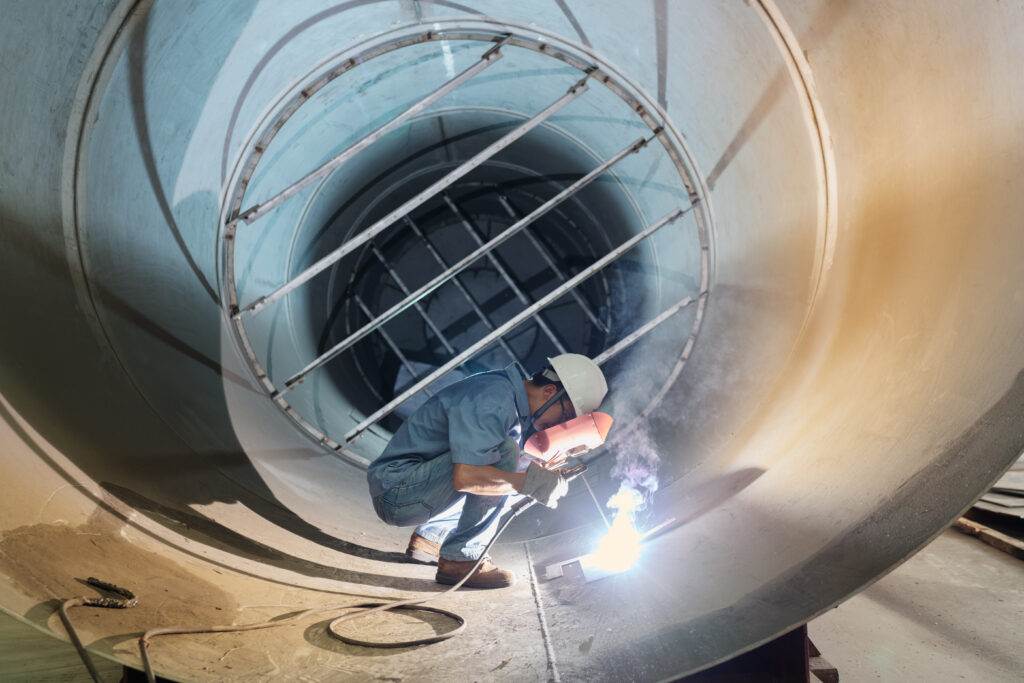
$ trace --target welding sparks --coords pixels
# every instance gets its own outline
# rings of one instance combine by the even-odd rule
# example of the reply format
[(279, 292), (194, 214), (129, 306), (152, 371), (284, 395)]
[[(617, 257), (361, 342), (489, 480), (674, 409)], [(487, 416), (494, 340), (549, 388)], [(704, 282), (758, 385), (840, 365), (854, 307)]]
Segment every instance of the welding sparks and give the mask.
[(632, 567), (640, 557), (642, 535), (635, 527), (635, 515), (643, 503), (643, 498), (639, 492), (623, 483), (618, 492), (608, 501), (607, 506), (616, 511), (608, 532), (599, 542), (596, 550), (586, 558), (587, 563), (604, 572), (615, 573), (626, 571)]

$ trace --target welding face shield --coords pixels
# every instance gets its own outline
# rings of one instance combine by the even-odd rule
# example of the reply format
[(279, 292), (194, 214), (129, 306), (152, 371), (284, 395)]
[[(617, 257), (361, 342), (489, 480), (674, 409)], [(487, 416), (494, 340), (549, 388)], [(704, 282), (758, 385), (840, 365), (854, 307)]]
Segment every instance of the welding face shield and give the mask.
[(564, 388), (546, 402), (531, 418), (531, 428), (524, 433), (526, 437), (522, 452), (545, 465), (558, 465), (570, 457), (577, 457), (602, 445), (605, 441), (614, 420), (610, 415), (597, 411), (587, 413), (540, 431), (532, 431), (532, 421), (541, 415), (550, 407), (564, 398)]
[[(525, 454), (549, 466), (556, 466), (569, 457), (579, 456), (603, 444), (611, 427), (613, 421), (610, 415), (596, 411), (607, 394), (607, 383), (599, 365), (593, 360), (580, 354), (566, 353), (548, 359), (550, 365), (539, 374), (546, 381), (560, 384), (561, 388), (550, 398), (528, 419), (523, 433), (521, 446)], [(535, 427), (536, 422), (555, 403), (561, 403), (563, 416), (570, 414), (571, 418), (539, 432)], [(566, 403), (570, 403), (571, 409), (566, 410)]]

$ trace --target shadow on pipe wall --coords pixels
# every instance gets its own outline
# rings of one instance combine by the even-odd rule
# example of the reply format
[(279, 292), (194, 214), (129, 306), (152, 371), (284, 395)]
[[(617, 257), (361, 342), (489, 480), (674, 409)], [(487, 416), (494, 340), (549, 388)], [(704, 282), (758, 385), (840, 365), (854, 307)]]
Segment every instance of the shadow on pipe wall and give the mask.
[[(134, 136), (145, 171), (148, 200), (157, 207), (160, 220), (134, 225), (130, 205), (123, 206), (121, 223), (87, 226), (126, 233), (125, 240), (146, 253), (103, 251), (117, 240), (89, 239), (83, 255), (89, 296), (106, 338), (97, 340), (79, 309), (59, 224), (46, 224), (5, 206), (2, 217), (4, 244), (0, 274), (0, 303), (9, 321), (0, 335), (0, 388), (13, 411), (89, 477), (131, 507), (136, 507), (154, 521), (203, 544), (303, 574), (374, 585), (428, 589), (417, 580), (407, 585), (370, 573), (339, 570), (265, 548), (194, 509), (212, 503), (241, 504), (267, 521), (317, 545), (352, 556), (387, 562), (402, 561), (401, 554), (380, 551), (332, 536), (302, 519), (277, 500), (233, 437), (232, 424), (223, 399), (222, 381), (256, 391), (247, 379), (225, 369), (219, 362), (221, 313), (209, 273), (215, 271), (207, 253), (195, 254), (195, 236), (213, 223), (194, 223), (198, 217), (216, 212), (216, 198), (208, 194), (190, 197), (173, 208), (162, 183), (150, 127), (145, 81), (148, 3), (128, 39), (125, 52)], [(187, 386), (167, 386), (168, 392), (186, 391), (203, 397), (203, 411), (196, 428), (214, 435), (207, 443), (196, 443), (167, 422), (133, 372), (170, 362), (188, 378)], [(19, 424), (15, 415), (0, 405), (0, 415), (18, 437), (73, 486), (75, 482)], [(174, 270), (146, 260), (148, 243), (173, 244), (187, 268)], [(158, 295), (190, 299), (188, 326), (181, 330), (172, 325)], [(117, 514), (104, 500), (95, 499), (97, 505)]]
[[(197, 542), (309, 576), (330, 578), (369, 585), (431, 590), (433, 583), (416, 580), (398, 581), (388, 577), (325, 566), (269, 548), (201, 514), (192, 507), (214, 503), (240, 503), (272, 523), (318, 545), (353, 556), (387, 562), (404, 562), (404, 554), (381, 551), (334, 537), (313, 526), (276, 501), (242, 451), (196, 451), (184, 444), (132, 397), (132, 389), (82, 349), (90, 340), (72, 346), (73, 353), (62, 347), (76, 327), (81, 336), (89, 334), (80, 321), (57, 315), (51, 306), (48, 316), (67, 327), (58, 332), (33, 325), (11, 326), (0, 339), (0, 357), (21, 360), (0, 365), (4, 398), (50, 443), (110, 493), (158, 523)], [(66, 294), (71, 286), (61, 255), (21, 230), (6, 241), (32, 273), (5, 268), (4, 273), (16, 277), (1, 290), (9, 295), (0, 299), (7, 314), (30, 320), (37, 300), (59, 301), (57, 293)], [(93, 280), (93, 291), (107, 311), (112, 311), (162, 345), (210, 371), (209, 389), (219, 390), (219, 365)], [(62, 470), (1, 405), (0, 416), (19, 437), (56, 470)], [(27, 284), (37, 293), (34, 297), (20, 296)], [(42, 356), (38, 350), (49, 347), (55, 354)], [(215, 329), (220, 320), (211, 315), (210, 326)], [(231, 428), (225, 410), (223, 427)], [(117, 514), (100, 499), (96, 503)], [(63, 474), (73, 484), (73, 477)]]

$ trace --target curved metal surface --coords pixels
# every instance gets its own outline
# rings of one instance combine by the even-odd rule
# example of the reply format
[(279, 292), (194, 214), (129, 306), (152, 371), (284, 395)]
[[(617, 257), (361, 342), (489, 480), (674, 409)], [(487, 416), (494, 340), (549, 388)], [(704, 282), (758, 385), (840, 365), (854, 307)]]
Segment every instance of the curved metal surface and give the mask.
[[(154, 649), (155, 666), (174, 678), (372, 676), (383, 672), (408, 678), (486, 677), (657, 680), (700, 669), (775, 636), (860, 590), (921, 547), (984, 490), (1024, 449), (1024, 248), (1018, 222), (1024, 211), (1024, 92), (1019, 83), (1024, 17), (1014, 4), (798, 0), (721, 3), (359, 0), (294, 3), (109, 2), (12, 5), (0, 28), (0, 234), (0, 297), (6, 318), (0, 337), (0, 470), (10, 486), (0, 508), (0, 606), (60, 635), (49, 600), (82, 592), (75, 579), (93, 575), (133, 589), (141, 606), (83, 625), (83, 640), (94, 652), (137, 664), (130, 635), (153, 626), (254, 621), (296, 607), (434, 590), (430, 569), (400, 564), (404, 533), (376, 521), (359, 466), (381, 448), (388, 434), (370, 430), (349, 463), (309, 442), (250, 379), (219, 301), (218, 227), (236, 161), (280, 96), (338, 51), (355, 50), (387, 31), (488, 21), (579, 44), (648, 92), (686, 140), (714, 211), (713, 303), (703, 310), (700, 344), (685, 343), (692, 319), (664, 325), (641, 354), (625, 354), (613, 388), (618, 414), (637, 415), (651, 402), (652, 375), (664, 381), (685, 358), (686, 370), (591, 471), (599, 497), (615, 489), (614, 466), (632, 457), (659, 457), (661, 486), (649, 515), (677, 523), (649, 543), (640, 567), (617, 578), (576, 587), (550, 582), (454, 597), (444, 607), (489, 616), (457, 640), (373, 659), (323, 639), (323, 624), (242, 638), (180, 639)], [(469, 55), (452, 43), (322, 93), (321, 109), (278, 133), (284, 142), (251, 187), (282, 188), (361, 135), (339, 120), (366, 92), (385, 99), (364, 123), (414, 100), (413, 65), (452, 75)], [(528, 517), (498, 552), (523, 575), (589, 543), (597, 512), (584, 492), (554, 514)], [(475, 79), (472, 97), (451, 106), (491, 102), (495, 111), (537, 111), (553, 92), (503, 60)], [(553, 122), (606, 158), (636, 133), (623, 119), (582, 98)], [(327, 226), (328, 204), (294, 201), (263, 216), (252, 254), (289, 254), (294, 223)], [(701, 255), (682, 241), (668, 240), (642, 259), (662, 276), (644, 305), (679, 301)], [(279, 351), (274, 372), (287, 373), (291, 350), (308, 342), (270, 309), (258, 342)], [(282, 282), (281, 260), (266, 257), (238, 267), (254, 288)], [(658, 188), (666, 171), (640, 159), (617, 179), (627, 188)], [(325, 420), (359, 408), (318, 380)], [(343, 196), (345, 176), (331, 176), (317, 196)], [(655, 193), (636, 197), (641, 211), (661, 216)], [(291, 318), (312, 315), (317, 302), (301, 300)], [(353, 170), (370, 178), (383, 159)]]

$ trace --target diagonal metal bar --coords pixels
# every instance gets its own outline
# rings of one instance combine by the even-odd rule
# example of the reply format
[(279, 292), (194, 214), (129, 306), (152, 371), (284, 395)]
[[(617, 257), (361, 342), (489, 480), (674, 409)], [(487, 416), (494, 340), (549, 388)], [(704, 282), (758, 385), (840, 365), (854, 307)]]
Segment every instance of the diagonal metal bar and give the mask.
[[(555, 260), (548, 249), (533, 233), (531, 229), (527, 229), (523, 233), (539, 253), (556, 276), (561, 282), (565, 282), (567, 277)], [(597, 316), (590, 305), (578, 290), (573, 290), (571, 294), (585, 314), (596, 327), (605, 333), (609, 332), (607, 325)], [(499, 194), (499, 200), (509, 217), (516, 221), (520, 218), (519, 214), (504, 195)]]
[(610, 529), (611, 525), (602, 507), (598, 501), (596, 496), (591, 486), (584, 473), (581, 473), (581, 477), (600, 516), (606, 527)]
[[(455, 350), (441, 329), (429, 316), (421, 303), (418, 301), (412, 304), (420, 316), (441, 342), (449, 354), (454, 354)], [(408, 297), (410, 292), (403, 280), (395, 270), (377, 245), (371, 243), (371, 249), (379, 261), (389, 274), (392, 279), (397, 285), (404, 296)], [(372, 314), (367, 317), (372, 320)]]
[(492, 47), (475, 63), (406, 109), (396, 117), (383, 124), (310, 173), (262, 203), (255, 204), (239, 213), (234, 220), (241, 220), (249, 225), (318, 179), (325, 176), (377, 141), (429, 107), (436, 102), (499, 60), (502, 56), (500, 50), (512, 36), (505, 36)]
[[(491, 265), (505, 281), (511, 290), (524, 306), (529, 307), (533, 302), (525, 293), (498, 258), (494, 251), (488, 251), (486, 256)], [(457, 217), (467, 232), (478, 246), (484, 245), (484, 240), (478, 227), (471, 221), (454, 201), (445, 192), (442, 196), (449, 208)], [(560, 353), (566, 353), (566, 348), (558, 336), (539, 312), (531, 316)]]
[[(493, 331), (494, 327), (490, 320), (457, 275), (454, 275), (451, 281), (480, 319), (488, 331)], [(416, 235), (421, 239), (428, 251), (442, 270), (447, 270), (448, 266), (443, 257), (419, 227), (410, 217), (406, 216), (405, 221)], [(499, 344), (515, 364), (523, 373), (527, 374), (525, 368), (504, 337), (498, 339)]]
[(496, 247), (547, 213), (556, 206), (592, 182), (610, 168), (627, 156), (641, 149), (654, 139), (654, 136), (646, 139), (639, 139), (606, 161), (589, 173), (543, 204), (521, 220), (460, 260), (448, 269), (418, 289), (409, 297), (398, 303), (315, 359), (285, 382), (285, 386), (278, 391), (278, 395), (287, 392), (311, 372), (328, 362), (371, 332), (377, 327), (398, 315), (413, 303), (435, 290), (471, 264), (488, 251)]
[[(419, 379), (411, 363), (391, 336), (390, 336), (383, 327), (377, 330), (399, 360), (409, 373), (413, 380)], [(372, 312), (357, 294), (354, 299), (363, 312), (368, 318), (372, 318)], [(432, 396), (433, 392), (428, 387), (423, 390), (428, 396)]]
[(601, 365), (613, 358), (674, 315), (694, 302), (694, 298), (687, 296), (610, 347), (594, 358), (594, 362)]
[(592, 276), (660, 229), (674, 222), (693, 209), (697, 204), (692, 204), (688, 209), (676, 209), (621, 244), (597, 261), (539, 300), (451, 359), (446, 363), (394, 398), (359, 423), (345, 435), (344, 440), (350, 441), (417, 392), (462, 363), (531, 316)]
[(235, 313), (235, 318), (247, 312), (255, 313), (271, 303), (285, 296), (388, 228), (394, 223), (432, 198), (548, 119), (586, 91), (588, 75), (576, 83), (562, 96), (542, 111), (499, 139), (415, 196), (336, 249), (329, 253), (269, 294), (258, 298)]

